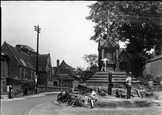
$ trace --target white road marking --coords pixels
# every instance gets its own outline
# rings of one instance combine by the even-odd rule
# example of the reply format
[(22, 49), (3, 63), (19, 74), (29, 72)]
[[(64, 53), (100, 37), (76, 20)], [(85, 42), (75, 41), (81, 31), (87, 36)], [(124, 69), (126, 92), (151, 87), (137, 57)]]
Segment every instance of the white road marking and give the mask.
[(28, 115), (32, 115), (32, 113), (34, 110), (35, 109), (40, 106), (41, 106), (45, 104), (50, 102), (45, 102), (47, 103), (43, 103), (36, 106), (32, 108), (32, 109), (29, 113)]

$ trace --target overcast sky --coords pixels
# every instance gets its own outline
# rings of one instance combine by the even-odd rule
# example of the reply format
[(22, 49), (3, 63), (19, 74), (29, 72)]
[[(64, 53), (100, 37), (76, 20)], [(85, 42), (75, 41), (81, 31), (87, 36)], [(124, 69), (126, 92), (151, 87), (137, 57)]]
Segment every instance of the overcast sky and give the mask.
[(88, 66), (82, 58), (86, 54), (98, 54), (97, 47), (98, 44), (91, 40), (88, 39), (95, 33), (93, 28), (95, 24), (90, 21), (84, 18), (89, 15), (90, 8), (87, 7), (87, 5), (91, 5), (95, 1), (33, 1), (1, 1), (2, 13), (2, 43), (5, 41), (14, 47), (17, 44), (21, 44), (31, 46), (36, 52), (36, 40), (37, 34), (34, 30), (34, 25), (40, 25), (41, 31), (39, 38), (39, 54), (45, 54), (50, 53), (51, 56), (52, 66), (56, 66), (56, 60), (59, 59), (60, 61), (65, 60), (65, 62), (71, 66), (76, 67), (81, 67), (85, 68)]

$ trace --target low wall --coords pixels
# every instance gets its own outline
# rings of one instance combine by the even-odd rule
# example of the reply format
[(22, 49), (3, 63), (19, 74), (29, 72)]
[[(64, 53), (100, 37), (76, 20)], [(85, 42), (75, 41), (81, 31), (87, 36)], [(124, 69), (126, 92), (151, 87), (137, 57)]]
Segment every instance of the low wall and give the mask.
[(37, 88), (38, 93), (44, 92), (48, 91), (46, 92), (59, 92), (64, 90), (68, 90), (68, 87), (60, 87), (52, 86), (48, 86), (38, 85)]

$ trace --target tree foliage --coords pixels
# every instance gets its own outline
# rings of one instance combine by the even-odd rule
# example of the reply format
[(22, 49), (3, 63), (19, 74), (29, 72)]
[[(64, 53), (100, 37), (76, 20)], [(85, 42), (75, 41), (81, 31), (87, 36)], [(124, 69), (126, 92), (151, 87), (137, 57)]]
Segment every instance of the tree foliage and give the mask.
[(92, 22), (96, 23), (95, 27), (94, 28), (95, 35), (92, 36), (91, 39), (92, 40), (98, 41), (101, 37), (104, 38), (106, 38), (107, 34), (111, 36), (113, 38), (117, 38), (119, 37), (118, 32), (118, 26), (125, 22), (125, 20), (123, 20), (124, 16), (119, 10), (118, 4), (120, 4), (120, 2), (118, 1), (110, 1), (112, 2), (106, 1), (99, 1), (89, 6), (90, 10), (91, 8), (89, 16), (85, 17), (87, 18), (85, 19), (92, 20)]
[(16, 47), (17, 48), (24, 52), (28, 54), (36, 54), (35, 50), (29, 46), (27, 45), (25, 45), (17, 44)]
[(132, 15), (128, 17), (128, 19), (129, 23), (126, 23), (120, 27), (119, 28), (120, 40), (124, 41), (128, 41), (127, 48), (127, 52), (133, 55), (131, 60), (134, 67), (133, 70), (134, 75), (138, 76), (142, 76), (143, 68), (145, 65), (148, 59), (150, 58), (149, 51), (154, 48), (159, 49), (162, 47), (162, 25), (158, 22), (161, 22), (162, 10), (162, 5), (160, 5), (160, 2), (151, 2), (142, 1), (138, 2), (133, 2), (126, 8), (122, 10), (124, 10), (126, 15), (130, 15), (129, 13), (133, 14)]
[(98, 56), (95, 54), (85, 54), (83, 57), (83, 59), (91, 66), (89, 67), (96, 65), (97, 65), (98, 61)]
[(132, 62), (136, 62), (134, 64), (134, 73), (137, 73), (137, 76), (140, 76), (143, 69), (143, 67), (148, 59), (149, 59), (149, 55), (148, 51), (149, 51), (153, 48), (157, 49), (161, 49), (162, 45), (162, 2), (160, 1), (98, 1), (88, 7), (92, 10), (90, 10), (89, 16), (86, 17), (86, 19), (90, 20), (96, 24), (94, 28), (95, 35), (91, 36), (91, 40), (98, 41), (101, 37), (105, 39), (107, 39), (109, 35), (113, 40), (116, 40), (127, 41), (127, 52), (131, 54), (132, 54)]
[[(79, 67), (77, 67), (76, 70), (77, 76), (78, 74), (81, 78), (82, 83), (83, 82), (90, 78), (91, 76), (92, 78), (92, 74), (93, 75), (98, 71), (93, 69), (91, 70), (84, 70), (83, 68)], [(92, 65), (92, 67), (93, 67), (93, 66)]]

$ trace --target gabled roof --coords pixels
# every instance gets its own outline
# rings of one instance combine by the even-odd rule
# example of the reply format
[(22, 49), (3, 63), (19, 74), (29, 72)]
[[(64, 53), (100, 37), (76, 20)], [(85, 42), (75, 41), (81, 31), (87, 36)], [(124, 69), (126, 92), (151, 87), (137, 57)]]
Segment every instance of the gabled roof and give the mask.
[(115, 40), (109, 39), (108, 41), (104, 39), (100, 39), (102, 40), (99, 40), (99, 43), (98, 48), (117, 48), (118, 49), (119, 48), (119, 44), (114, 41)]
[(61, 64), (59, 66), (57, 72), (59, 74), (68, 74), (70, 77), (75, 78), (77, 77), (77, 74), (73, 71), (72, 67), (71, 67), (66, 63), (65, 63), (64, 59)]
[[(38, 71), (46, 71), (47, 63), (48, 57), (49, 59), (49, 54), (39, 54), (38, 61)], [(35, 65), (36, 67), (36, 60), (37, 56), (35, 55), (31, 56), (34, 66)]]
[(122, 50), (122, 51), (119, 55), (119, 61), (121, 61), (124, 62), (122, 61), (126, 62), (130, 61), (130, 59), (126, 52), (124, 51), (126, 50)]
[(53, 74), (55, 74), (57, 71), (57, 67), (52, 67)]
[(68, 75), (68, 74), (58, 74), (58, 75), (61, 80), (75, 80)]
[(125, 54), (129, 59), (133, 59), (133, 58), (132, 54), (126, 52), (126, 48), (120, 48), (119, 51), (119, 58), (124, 52), (124, 56)]
[[(30, 55), (26, 53), (25, 53), (19, 49), (15, 47), (14, 47), (9, 44), (5, 42), (4, 42), (3, 46), (6, 46), (15, 58), (17, 60), (18, 64), (27, 68), (34, 70), (36, 70), (36, 55)], [(50, 54), (39, 54), (38, 63), (38, 71), (46, 71), (47, 64), (48, 62), (48, 58), (50, 58)]]
[(35, 68), (35, 66), (33, 64), (31, 59), (29, 55), (25, 53), (20, 50), (19, 50), (16, 48), (5, 42), (4, 43), (3, 45), (6, 45), (10, 51), (16, 59), (19, 65), (20, 64), (22, 66), (29, 68), (34, 70)]

